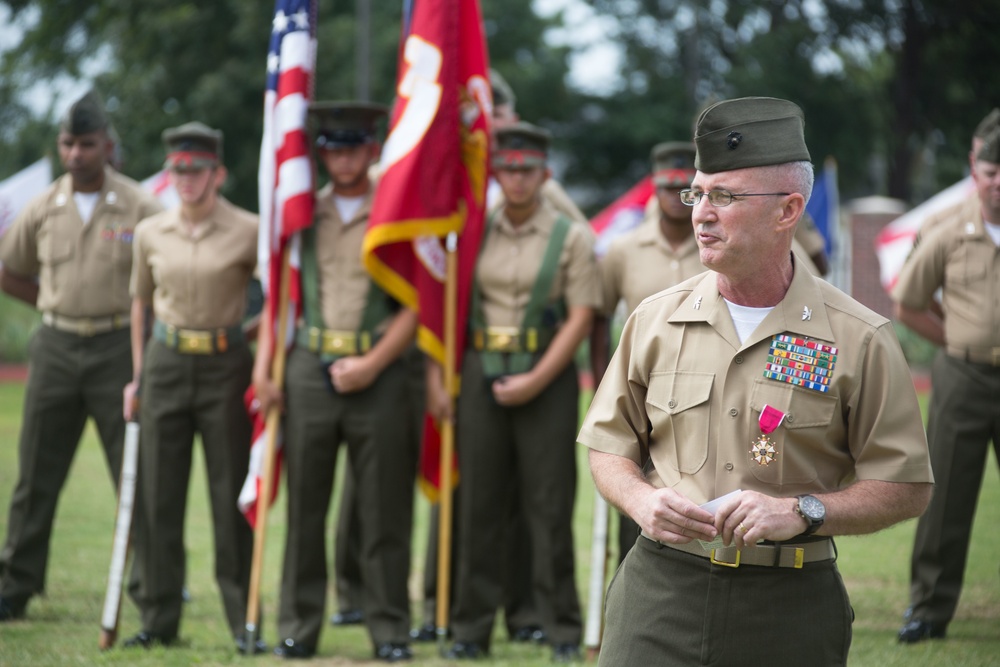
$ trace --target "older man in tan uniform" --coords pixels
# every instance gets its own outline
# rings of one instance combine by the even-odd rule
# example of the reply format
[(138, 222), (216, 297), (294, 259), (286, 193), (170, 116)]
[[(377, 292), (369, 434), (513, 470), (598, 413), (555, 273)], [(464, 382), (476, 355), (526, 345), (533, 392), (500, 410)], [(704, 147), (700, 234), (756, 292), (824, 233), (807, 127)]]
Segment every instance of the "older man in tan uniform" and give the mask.
[[(911, 564), (910, 617), (899, 633), (899, 640), (905, 644), (944, 636), (958, 604), (978, 496), (984, 472), (989, 440), (1000, 458), (1000, 305), (1000, 252), (1000, 166), (1000, 127), (985, 137), (974, 164), (973, 175), (979, 207), (978, 214), (940, 224), (918, 244), (904, 266), (892, 294), (900, 320), (944, 350), (935, 360), (932, 378), (933, 390), (927, 430), (938, 486), (930, 506), (918, 524)], [(943, 321), (929, 312), (937, 289), (942, 289)]]
[[(236, 503), (248, 465), (251, 428), (242, 397), (249, 385), (252, 359), (241, 327), (248, 285), (256, 265), (257, 216), (228, 203), (218, 192), (227, 177), (222, 161), (222, 133), (195, 121), (162, 132), (167, 154), (165, 166), (181, 201), (177, 207), (143, 221), (136, 235), (132, 276), (132, 349), (134, 376), (123, 393), (127, 418), (136, 408), (131, 401), (141, 388), (142, 400), (139, 412), (142, 434), (139, 461), (148, 530), (140, 562), (149, 592), (149, 603), (142, 613), (142, 630), (123, 644), (128, 647), (149, 647), (155, 643), (170, 644), (177, 638), (182, 611), (182, 593), (185, 577), (184, 519), (196, 431), (201, 436), (213, 515), (215, 573), (230, 631), (241, 651), (254, 537)], [(154, 319), (149, 345), (142, 327), (151, 308)]]
[[(920, 513), (930, 497), (932, 477), (913, 384), (890, 322), (803, 270), (790, 251), (792, 237), (813, 183), (801, 110), (791, 102), (768, 97), (721, 101), (701, 113), (695, 135), (698, 174), (682, 199), (694, 207), (693, 220), (702, 262), (712, 270), (644, 301), (628, 319), (618, 348), (578, 436), (590, 449), (591, 468), (600, 493), (639, 522), (643, 534), (624, 561), (609, 591), (601, 659), (604, 664), (692, 665), (795, 664), (804, 658), (824, 666), (846, 664), (851, 638), (852, 611), (835, 562), (834, 535), (872, 532)], [(649, 464), (640, 468), (642, 448), (649, 450)]]
[[(339, 445), (346, 441), (360, 516), (361, 562), (365, 620), (377, 659), (392, 662), (410, 659), (408, 579), (416, 455), (409, 432), (411, 421), (408, 370), (402, 356), (414, 338), (417, 314), (396, 304), (372, 282), (361, 262), (361, 249), (374, 191), (367, 169), (377, 157), (376, 123), (387, 114), (384, 107), (365, 102), (314, 103), (308, 112), (316, 129), (317, 154), (332, 182), (317, 193), (314, 226), (303, 232), (301, 273), (305, 313), (289, 356), (286, 375), (285, 467), (288, 485), (288, 519), (279, 613), (279, 632), (283, 640), (274, 652), (283, 658), (305, 658), (316, 654), (327, 595), (326, 523)], [(253, 382), (265, 406), (279, 398), (269, 378), (270, 332), (262, 328)]]
[[(161, 210), (161, 206), (134, 181), (106, 166), (112, 146), (108, 133), (108, 120), (99, 97), (92, 91), (73, 104), (61, 122), (58, 141), (59, 157), (67, 173), (25, 207), (0, 242), (0, 288), (42, 311), (43, 326), (35, 332), (29, 351), (30, 371), (25, 396), (19, 447), (19, 476), (11, 504), (6, 541), (0, 555), (0, 622), (23, 616), (30, 597), (44, 591), (50, 539), (57, 502), (88, 416), (94, 419), (113, 481), (118, 482), (124, 437), (121, 388), (131, 377), (128, 280), (132, 262), (132, 241), (138, 221)], [(138, 582), (133, 578), (129, 588), (135, 598)]]

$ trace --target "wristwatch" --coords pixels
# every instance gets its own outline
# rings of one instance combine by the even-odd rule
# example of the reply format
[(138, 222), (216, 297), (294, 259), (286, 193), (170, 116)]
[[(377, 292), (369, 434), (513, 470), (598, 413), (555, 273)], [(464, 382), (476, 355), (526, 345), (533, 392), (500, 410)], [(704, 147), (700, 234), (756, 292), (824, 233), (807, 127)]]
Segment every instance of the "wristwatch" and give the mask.
[(800, 536), (808, 536), (813, 534), (823, 525), (826, 513), (826, 509), (824, 505), (819, 499), (811, 495), (806, 494), (797, 496), (798, 503), (795, 509), (796, 513), (805, 519), (807, 523), (807, 528)]

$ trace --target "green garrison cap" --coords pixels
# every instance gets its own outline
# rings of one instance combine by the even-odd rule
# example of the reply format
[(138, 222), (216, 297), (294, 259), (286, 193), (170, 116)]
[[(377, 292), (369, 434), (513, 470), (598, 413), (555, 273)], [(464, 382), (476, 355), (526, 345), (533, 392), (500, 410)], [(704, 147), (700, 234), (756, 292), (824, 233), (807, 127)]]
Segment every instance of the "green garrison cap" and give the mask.
[(995, 129), (1000, 127), (1000, 108), (993, 108), (980, 122), (974, 133), (974, 138), (984, 139)]
[(995, 164), (1000, 164), (1000, 127), (996, 127), (988, 134), (983, 139), (984, 142), (976, 156), (976, 160), (988, 162)]
[(705, 110), (698, 119), (695, 132), (695, 143), (697, 147), (696, 168), (706, 174), (746, 168), (774, 165), (811, 159), (804, 138), (804, 115), (797, 105), (787, 100), (763, 97), (748, 97), (718, 102)]
[(495, 140), (496, 144), (493, 154), (492, 164), (495, 169), (546, 166), (548, 148), (551, 141), (551, 135), (547, 130), (525, 122), (519, 122), (506, 127), (497, 129), (495, 133)]
[(103, 130), (108, 127), (109, 121), (105, 111), (103, 102), (99, 94), (95, 90), (90, 90), (70, 106), (60, 124), (60, 130), (73, 135), (82, 135)]
[(215, 167), (222, 159), (223, 133), (195, 120), (177, 127), (165, 129), (162, 133), (162, 138), (167, 150), (165, 168), (198, 169)]
[(696, 149), (695, 144), (690, 142), (666, 142), (655, 145), (651, 152), (653, 179), (655, 185), (667, 187), (686, 187), (690, 185), (695, 175), (695, 164)]
[(492, 92), (493, 104), (496, 106), (505, 105), (516, 106), (516, 97), (513, 90), (501, 74), (493, 68), (489, 68), (489, 76)]
[(388, 107), (374, 103), (355, 101), (312, 102), (308, 111), (316, 138), (316, 147), (330, 149), (360, 145), (374, 141), (377, 135), (377, 122), (388, 114)]

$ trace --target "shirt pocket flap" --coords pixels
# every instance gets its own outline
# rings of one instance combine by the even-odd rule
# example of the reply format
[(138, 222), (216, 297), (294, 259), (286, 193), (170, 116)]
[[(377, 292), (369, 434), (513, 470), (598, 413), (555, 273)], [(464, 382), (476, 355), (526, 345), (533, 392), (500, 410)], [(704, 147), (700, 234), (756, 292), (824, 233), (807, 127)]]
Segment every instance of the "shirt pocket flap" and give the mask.
[(757, 380), (750, 401), (751, 408), (758, 414), (768, 405), (784, 413), (782, 427), (790, 430), (830, 425), (838, 403), (835, 397), (819, 392), (769, 380)]
[(669, 414), (677, 414), (706, 402), (710, 397), (715, 375), (711, 373), (679, 372), (653, 372), (650, 377), (647, 395), (647, 403)]

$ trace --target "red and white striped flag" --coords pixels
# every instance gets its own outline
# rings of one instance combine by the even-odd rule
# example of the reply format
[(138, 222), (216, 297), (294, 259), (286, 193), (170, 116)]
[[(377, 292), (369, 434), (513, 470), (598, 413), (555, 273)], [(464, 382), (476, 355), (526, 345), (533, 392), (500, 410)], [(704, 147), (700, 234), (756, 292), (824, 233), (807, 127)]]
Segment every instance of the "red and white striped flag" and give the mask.
[[(286, 342), (293, 342), (294, 324), (302, 305), (299, 275), (299, 232), (313, 223), (314, 187), (307, 126), (307, 111), (312, 98), (316, 48), (316, 0), (276, 0), (267, 63), (267, 82), (264, 103), (264, 124), (258, 176), (260, 221), (258, 244), (258, 260), (265, 297), (262, 327), (286, 326)], [(240, 508), (253, 526), (255, 521), (264, 443), (255, 424), (250, 470), (240, 497)], [(276, 322), (279, 296), (285, 289), (289, 297), (289, 318), (285, 323)], [(281, 262), (286, 247), (290, 249), (291, 269), (288, 285), (281, 284)], [(271, 488), (277, 493), (277, 476)], [(253, 419), (261, 420), (264, 415), (257, 414)], [(280, 466), (275, 463), (275, 476)]]

